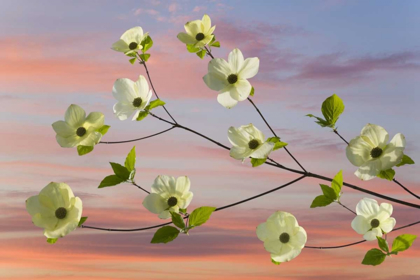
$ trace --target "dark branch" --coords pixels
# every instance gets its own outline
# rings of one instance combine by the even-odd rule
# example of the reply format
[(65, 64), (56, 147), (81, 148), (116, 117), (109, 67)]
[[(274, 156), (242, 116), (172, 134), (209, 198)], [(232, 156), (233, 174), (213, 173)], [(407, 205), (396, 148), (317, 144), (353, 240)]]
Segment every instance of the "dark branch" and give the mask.
[(132, 142), (138, 141), (154, 137), (155, 136), (162, 134), (171, 130), (175, 128), (175, 126), (174, 126), (170, 128), (154, 134), (147, 136), (135, 139), (130, 140), (118, 141), (104, 142), (102, 141), (98, 143), (100, 144), (116, 144)]

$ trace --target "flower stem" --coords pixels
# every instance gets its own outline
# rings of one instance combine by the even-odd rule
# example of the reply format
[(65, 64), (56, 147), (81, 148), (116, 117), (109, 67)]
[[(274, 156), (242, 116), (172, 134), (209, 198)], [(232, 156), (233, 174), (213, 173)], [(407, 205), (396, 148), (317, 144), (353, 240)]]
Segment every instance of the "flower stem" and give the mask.
[(175, 128), (175, 126), (173, 126), (170, 128), (157, 133), (143, 137), (135, 139), (129, 140), (119, 141), (103, 142), (99, 142), (99, 144), (118, 144), (132, 142), (143, 140), (149, 138), (162, 134), (171, 130)]

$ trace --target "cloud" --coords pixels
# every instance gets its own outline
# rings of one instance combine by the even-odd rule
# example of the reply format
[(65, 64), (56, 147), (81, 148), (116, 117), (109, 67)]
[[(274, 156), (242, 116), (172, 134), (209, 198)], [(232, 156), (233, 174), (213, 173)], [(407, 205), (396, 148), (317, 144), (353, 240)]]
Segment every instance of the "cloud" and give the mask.
[(195, 6), (193, 10), (193, 12), (201, 12), (207, 10), (207, 7), (205, 6)]

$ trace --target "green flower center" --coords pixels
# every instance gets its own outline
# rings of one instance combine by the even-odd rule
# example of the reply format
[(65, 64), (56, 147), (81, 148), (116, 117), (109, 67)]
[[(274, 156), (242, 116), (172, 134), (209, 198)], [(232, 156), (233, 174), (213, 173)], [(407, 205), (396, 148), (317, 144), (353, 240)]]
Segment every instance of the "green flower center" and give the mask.
[(252, 149), (256, 149), (259, 145), (259, 141), (255, 139), (252, 139), (248, 144), (249, 148)]
[(285, 232), (281, 234), (279, 238), (280, 242), (286, 244), (284, 243), (288, 243), (290, 239), (290, 235), (287, 233)]
[(195, 38), (196, 38), (197, 41), (200, 41), (204, 39), (205, 37), (206, 36), (202, 33), (198, 33)]
[(235, 84), (238, 80), (238, 76), (236, 74), (233, 74), (229, 75), (227, 79), (230, 84)]
[(130, 50), (134, 50), (138, 47), (138, 43), (134, 42), (131, 42), (128, 47), (129, 47)]
[(377, 219), (373, 219), (370, 224), (371, 224), (372, 229), (373, 228), (377, 228), (380, 224), (380, 221)]
[(176, 197), (170, 197), (167, 202), (170, 207), (172, 207), (176, 205), (177, 205), (178, 200), (177, 199)]
[(140, 107), (142, 103), (142, 99), (139, 97), (138, 97), (134, 99), (133, 103), (132, 103), (134, 107)]
[(85, 135), (87, 131), (86, 130), (84, 127), (79, 127), (76, 132), (77, 136), (81, 137)]
[(64, 219), (66, 217), (67, 213), (67, 212), (66, 208), (62, 207), (58, 208), (55, 212), (55, 216), (59, 219)]
[(373, 149), (372, 149), (370, 153), (370, 154), (372, 158), (376, 158), (380, 157), (383, 151), (381, 148), (377, 147)]

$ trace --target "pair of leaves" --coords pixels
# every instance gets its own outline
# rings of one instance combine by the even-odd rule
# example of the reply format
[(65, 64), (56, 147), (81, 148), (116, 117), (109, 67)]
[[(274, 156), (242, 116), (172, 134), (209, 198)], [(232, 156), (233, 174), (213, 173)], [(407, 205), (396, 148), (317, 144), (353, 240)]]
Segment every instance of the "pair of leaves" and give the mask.
[(164, 106), (166, 103), (163, 101), (159, 99), (158, 99), (151, 101), (149, 105), (147, 105), (144, 109), (144, 111), (141, 111), (138, 116), (136, 120), (139, 121), (140, 121), (147, 117), (148, 116), (150, 111), (155, 108), (160, 106)]
[[(177, 213), (171, 212), (172, 221), (179, 229), (175, 227), (171, 226), (165, 226), (157, 230), (152, 239), (150, 243), (167, 243), (172, 241), (177, 238), (182, 229), (185, 234), (191, 229), (195, 227), (199, 226), (207, 222), (211, 215), (216, 209), (215, 207), (209, 207), (206, 206), (195, 209), (189, 216), (189, 225), (187, 228), (181, 215)], [(184, 208), (182, 212), (187, 212)]]
[(395, 175), (395, 172), (392, 168), (384, 171), (381, 171), (377, 176), (378, 178), (385, 179), (391, 181), (393, 180)]
[(107, 187), (114, 186), (126, 181), (131, 180), (133, 180), (135, 175), (135, 167), (136, 157), (135, 146), (134, 146), (129, 153), (126, 158), (124, 166), (120, 164), (116, 163), (110, 162), (110, 164), (114, 172), (114, 175), (110, 175), (104, 178), (101, 182), (98, 188), (102, 188)]
[[(78, 155), (81, 156), (90, 153), (95, 148), (92, 146), (88, 146), (81, 145), (77, 146)], [(108, 131), (110, 127), (109, 125), (105, 125), (95, 131), (98, 132), (102, 134), (103, 137)]]
[(313, 208), (320, 207), (324, 207), (334, 202), (335, 201), (339, 201), (341, 193), (341, 189), (343, 185), (343, 181), (342, 170), (340, 170), (334, 177), (332, 182), (331, 183), (331, 187), (328, 186), (323, 184), (320, 184), (321, 190), (322, 188), (323, 195), (317, 196), (313, 201), (310, 207)]
[(284, 147), (288, 145), (288, 143), (280, 141), (280, 138), (278, 137), (271, 137), (267, 139), (267, 142), (270, 142), (275, 143), (273, 150), (274, 151)]
[(329, 127), (334, 129), (337, 121), (339, 117), (343, 112), (345, 107), (343, 102), (342, 99), (335, 94), (333, 94), (333, 95), (327, 98), (323, 103), (321, 109), (321, 111), (325, 119), (315, 116), (311, 114), (307, 114), (306, 116), (315, 118), (317, 119), (316, 123), (320, 125), (322, 127)]
[(400, 252), (404, 251), (410, 248), (417, 236), (408, 234), (404, 234), (395, 238), (393, 242), (391, 252), (389, 251), (389, 247), (387, 241), (381, 237), (377, 237), (379, 249), (375, 248), (368, 251), (363, 259), (362, 264), (375, 266), (383, 263), (387, 256), (392, 255), (396, 255)]

